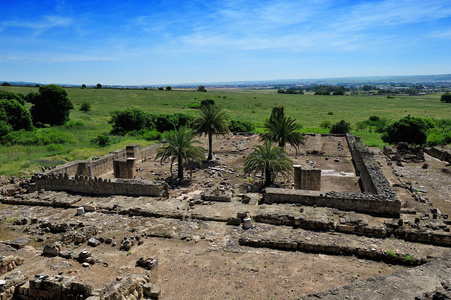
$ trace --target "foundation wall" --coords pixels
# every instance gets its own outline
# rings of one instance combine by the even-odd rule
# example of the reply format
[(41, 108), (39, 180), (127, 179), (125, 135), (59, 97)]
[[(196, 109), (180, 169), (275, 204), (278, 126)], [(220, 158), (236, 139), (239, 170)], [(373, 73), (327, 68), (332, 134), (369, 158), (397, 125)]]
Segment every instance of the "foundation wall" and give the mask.
[(446, 162), (451, 163), (451, 151), (446, 149), (440, 149), (435, 147), (432, 147), (428, 148), (424, 148), (424, 152), (436, 158)]
[(164, 181), (151, 181), (127, 179), (112, 179), (92, 178), (85, 176), (79, 176), (71, 177), (65, 176), (61, 175), (52, 175), (34, 176), (32, 179), (33, 183), (28, 186), (28, 190), (31, 192), (43, 189), (47, 190), (64, 191), (86, 194), (109, 195), (117, 194), (119, 195), (142, 196), (148, 196), (168, 198), (169, 193), (168, 186)]
[(312, 206), (318, 206), (336, 208), (341, 210), (388, 215), (399, 215), (401, 207), (401, 202), (397, 199), (388, 199), (383, 196), (368, 194), (344, 193), (332, 192), (322, 193), (318, 191), (296, 190), (272, 188), (266, 188), (266, 192), (264, 196), (264, 204), (279, 203), (289, 203)]

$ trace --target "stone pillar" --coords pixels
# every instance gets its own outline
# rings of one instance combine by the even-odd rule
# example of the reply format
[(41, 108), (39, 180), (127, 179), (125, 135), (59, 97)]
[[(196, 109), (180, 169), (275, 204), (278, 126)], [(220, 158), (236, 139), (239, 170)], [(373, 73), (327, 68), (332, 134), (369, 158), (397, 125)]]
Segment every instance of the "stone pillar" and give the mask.
[(129, 145), (127, 146), (126, 147), (126, 157), (129, 158), (138, 158), (140, 147), (139, 145)]
[(297, 189), (301, 189), (301, 165), (293, 165), (294, 171), (294, 188)]
[(315, 190), (319, 191), (321, 186), (321, 169), (304, 169), (299, 165), (294, 165), (294, 189), (311, 190)]
[(136, 176), (136, 170), (135, 165), (136, 159), (134, 158), (128, 158), (125, 160), (115, 160), (113, 161), (114, 173), (114, 177), (117, 178), (123, 178), (134, 179)]
[(127, 178), (134, 179), (136, 176), (136, 167), (135, 169), (136, 158), (129, 158), (131, 157), (127, 158)]

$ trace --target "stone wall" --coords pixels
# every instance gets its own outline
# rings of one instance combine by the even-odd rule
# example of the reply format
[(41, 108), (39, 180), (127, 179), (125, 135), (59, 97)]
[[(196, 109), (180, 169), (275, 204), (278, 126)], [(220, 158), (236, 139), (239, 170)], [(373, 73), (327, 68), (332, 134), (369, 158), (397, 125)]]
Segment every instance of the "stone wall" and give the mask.
[(100, 176), (109, 172), (113, 171), (113, 160), (123, 160), (127, 159), (128, 155), (135, 155), (135, 160), (146, 160), (153, 152), (156, 147), (156, 145), (141, 148), (137, 145), (133, 145), (128, 147), (128, 150), (119, 150), (113, 151), (108, 154), (102, 156), (89, 161), (80, 161), (82, 160), (67, 163), (46, 171), (43, 173), (47, 175), (54, 174), (67, 174), (70, 176), (80, 175), (87, 176)]
[(34, 175), (30, 183), (27, 188), (29, 192), (38, 191), (42, 189), (60, 191), (66, 191), (85, 194), (110, 195), (114, 194), (136, 196), (150, 196), (167, 198), (169, 194), (169, 189), (167, 184), (163, 181), (153, 181), (126, 179), (104, 179), (95, 177), (93, 178), (86, 176), (77, 176), (71, 177), (60, 174), (58, 175)]
[(360, 138), (353, 135), (347, 132), (346, 137), (346, 138), (348, 145), (349, 150), (351, 154), (353, 163), (356, 171), (356, 175), (360, 176), (360, 173), (362, 161), (362, 157), (366, 156), (371, 155), (371, 151), (368, 148), (364, 143), (360, 141)]
[(429, 148), (425, 148), (424, 151), (425, 152), (431, 156), (432, 156), (443, 161), (445, 161), (451, 164), (451, 150), (444, 149), (440, 149), (435, 147), (431, 147)]
[(154, 299), (158, 299), (160, 295), (160, 291), (152, 281), (149, 275), (151, 271), (147, 271), (145, 275), (134, 275), (126, 274), (115, 281), (109, 282), (101, 290), (94, 290), (90, 284), (76, 281), (75, 277), (69, 277), (58, 275), (51, 276), (38, 274), (28, 281), (24, 279), (24, 275), (18, 273), (6, 278), (6, 283), (3, 288), (0, 288), (0, 299), (10, 300), (79, 300), (83, 299), (96, 300), (136, 299), (149, 298)]
[(116, 178), (123, 178), (134, 179), (136, 176), (136, 159), (132, 157), (130, 157), (125, 160), (113, 160), (114, 176)]
[(369, 213), (388, 215), (399, 215), (401, 207), (400, 201), (396, 198), (394, 199), (388, 198), (384, 195), (348, 193), (330, 192), (325, 193), (317, 191), (297, 190), (273, 188), (266, 188), (266, 192), (263, 197), (265, 204), (278, 203), (289, 203), (312, 206), (318, 206), (336, 208), (342, 210)]

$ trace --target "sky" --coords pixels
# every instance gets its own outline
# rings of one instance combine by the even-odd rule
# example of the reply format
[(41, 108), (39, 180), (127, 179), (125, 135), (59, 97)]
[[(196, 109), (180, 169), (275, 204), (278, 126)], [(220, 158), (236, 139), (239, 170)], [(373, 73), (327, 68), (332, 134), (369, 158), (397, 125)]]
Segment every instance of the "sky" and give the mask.
[(147, 85), (297, 79), (398, 75), (451, 74), (451, 0), (388, 0), (384, 1), (308, 0), (289, 1), (281, 0), (228, 0), (154, 1), (124, 0), (96, 1), (0, 0), (0, 80), (47, 83), (122, 85)]

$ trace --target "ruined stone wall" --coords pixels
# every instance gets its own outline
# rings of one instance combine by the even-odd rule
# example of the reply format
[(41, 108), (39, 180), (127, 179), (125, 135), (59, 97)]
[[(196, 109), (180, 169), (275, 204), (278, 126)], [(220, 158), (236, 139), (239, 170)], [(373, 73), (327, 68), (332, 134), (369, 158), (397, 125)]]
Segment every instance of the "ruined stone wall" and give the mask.
[(446, 149), (440, 149), (435, 147), (431, 147), (429, 148), (425, 148), (424, 151), (428, 154), (434, 157), (443, 161), (448, 161), (446, 162), (451, 163), (451, 151)]
[(296, 190), (273, 188), (267, 188), (263, 198), (265, 204), (278, 203), (289, 203), (313, 206), (319, 206), (335, 208), (342, 210), (369, 213), (395, 215), (399, 215), (401, 207), (400, 201), (396, 198), (387, 198), (386, 195), (347, 193), (330, 192), (324, 193), (318, 191)]
[(353, 163), (356, 171), (356, 175), (360, 176), (361, 167), (362, 163), (362, 158), (365, 156), (371, 155), (371, 153), (367, 146), (362, 142), (361, 142), (359, 137), (355, 137), (355, 136), (347, 132), (346, 137), (346, 138), (348, 145), (352, 158)]
[(78, 193), (105, 195), (110, 195), (114, 194), (136, 196), (150, 196), (168, 198), (168, 185), (162, 181), (151, 181), (127, 179), (113, 179), (91, 178), (87, 176), (78, 176), (72, 177), (60, 175), (47, 175), (35, 176), (31, 179), (33, 183), (29, 184), (28, 189), (30, 192), (37, 191), (42, 189), (60, 191), (66, 191)]
[[(154, 284), (148, 274), (144, 275), (134, 275), (126, 274), (118, 280), (107, 283), (101, 290), (94, 290), (90, 284), (76, 281), (75, 277), (69, 277), (58, 275), (53, 276), (36, 274), (31, 280), (24, 280), (23, 275), (13, 275), (6, 279), (6, 285), (8, 285), (8, 289), (0, 290), (0, 299), (35, 300), (78, 300), (82, 299), (97, 300), (136, 299), (149, 298), (154, 299), (158, 299), (160, 295), (160, 291)], [(22, 278), (13, 278), (20, 276)]]
[[(96, 176), (98, 177), (109, 172), (113, 171), (113, 160), (123, 160), (127, 159), (127, 150), (116, 150), (95, 159), (88, 161), (82, 161), (80, 160), (63, 164), (45, 172), (46, 175), (55, 174), (61, 174), (63, 175), (67, 173), (70, 176), (80, 175), (87, 176)], [(136, 160), (144, 160), (151, 156), (158, 145), (152, 145), (147, 147), (141, 148), (137, 145), (129, 146), (128, 155), (132, 154), (135, 155)], [(90, 168), (92, 172), (88, 172)]]

